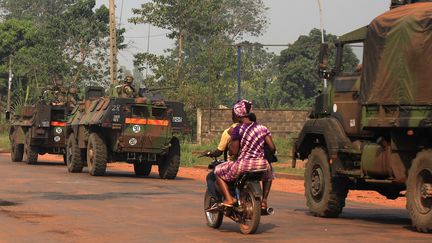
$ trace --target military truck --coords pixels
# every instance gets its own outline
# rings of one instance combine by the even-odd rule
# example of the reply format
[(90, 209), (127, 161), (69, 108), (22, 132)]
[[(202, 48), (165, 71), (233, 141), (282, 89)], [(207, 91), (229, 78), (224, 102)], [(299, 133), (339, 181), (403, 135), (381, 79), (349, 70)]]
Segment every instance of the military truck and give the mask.
[(172, 135), (170, 111), (163, 102), (151, 102), (143, 98), (130, 98), (106, 97), (102, 87), (87, 87), (85, 102), (81, 102), (72, 112), (67, 123), (67, 163), (68, 171), (72, 173), (82, 172), (83, 167), (87, 165), (89, 173), (94, 176), (105, 175), (107, 163), (112, 162), (126, 162), (134, 165), (135, 174), (139, 176), (146, 176), (150, 174), (153, 165), (157, 165), (160, 177), (164, 179), (174, 179), (178, 172), (180, 161), (180, 144), (178, 139)]
[[(345, 205), (345, 199), (349, 190), (375, 190), (389, 199), (407, 196), (407, 209), (412, 221), (412, 225), (420, 232), (430, 232), (432, 228), (432, 33), (432, 1), (424, 1), (394, 8), (374, 19), (369, 25), (342, 36), (335, 45), (336, 55), (336, 62), (333, 68), (328, 67), (328, 44), (321, 45), (319, 72), (324, 82), (323, 92), (317, 97), (313, 110), (298, 137), (293, 150), (293, 165), (296, 159), (307, 160), (305, 172), (305, 195), (308, 208), (314, 215), (322, 217), (338, 217)], [(344, 54), (348, 46), (363, 46), (363, 63), (354, 71), (344, 70)]]
[(42, 101), (33, 106), (24, 106), (19, 113), (14, 115), (9, 132), (9, 136), (11, 147), (11, 160), (14, 162), (19, 162), (24, 161), (29, 164), (36, 164), (38, 159), (38, 155), (47, 153), (65, 155), (66, 139), (66, 135), (65, 131), (66, 125), (66, 118), (67, 108), (63, 105), (52, 105)]

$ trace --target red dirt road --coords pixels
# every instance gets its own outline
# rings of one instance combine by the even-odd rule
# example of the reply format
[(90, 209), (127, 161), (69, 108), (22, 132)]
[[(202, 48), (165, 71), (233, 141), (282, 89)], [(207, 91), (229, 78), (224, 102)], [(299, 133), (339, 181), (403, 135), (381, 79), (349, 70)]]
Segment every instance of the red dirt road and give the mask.
[(410, 226), (410, 221), (403, 206), (391, 207), (377, 204), (387, 202), (371, 197), (364, 201), (367, 195), (358, 196), (350, 195), (355, 201), (348, 201), (340, 218), (334, 219), (315, 218), (308, 214), (302, 192), (302, 181), (277, 179), (269, 201), (276, 211), (275, 215), (262, 218), (257, 234), (248, 236), (241, 235), (237, 224), (225, 219), (220, 229), (210, 229), (205, 224), (202, 202), (205, 186), (203, 180), (206, 174), (205, 170), (190, 168), (181, 168), (177, 180), (160, 180), (155, 172), (149, 177), (136, 178), (131, 169), (127, 164), (110, 164), (106, 175), (102, 177), (93, 177), (86, 173), (70, 174), (57, 158), (42, 156), (40, 164), (32, 166), (22, 163), (11, 163), (8, 154), (0, 154), (0, 169), (2, 177), (0, 187), (0, 242), (239, 242), (247, 241), (262, 242), (302, 242), (319, 241), (344, 242), (353, 240), (360, 241), (407, 241), (430, 242), (430, 235), (413, 232)]
[[(395, 200), (388, 200), (383, 196), (376, 192), (370, 191), (350, 191), (347, 200), (353, 201), (373, 204), (389, 206), (404, 208), (406, 203), (405, 197), (401, 197)], [(304, 189), (303, 180), (290, 179), (284, 178), (278, 178), (274, 181), (272, 190), (276, 191), (294, 193), (304, 195)], [(206, 172), (204, 174), (205, 169), (197, 168), (185, 168), (183, 167), (180, 171), (179, 176), (192, 179), (201, 181), (205, 181)], [(109, 168), (116, 170), (121, 170), (126, 171), (133, 172), (133, 165), (122, 163), (115, 163), (113, 164), (109, 164)], [(157, 172), (157, 168), (153, 168), (153, 172)]]

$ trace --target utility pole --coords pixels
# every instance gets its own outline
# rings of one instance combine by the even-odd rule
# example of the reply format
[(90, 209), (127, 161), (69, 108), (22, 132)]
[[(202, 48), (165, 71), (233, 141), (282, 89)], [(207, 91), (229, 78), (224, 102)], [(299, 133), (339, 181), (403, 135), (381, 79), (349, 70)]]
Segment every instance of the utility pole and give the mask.
[(117, 44), (116, 22), (115, 15), (115, 0), (109, 0), (109, 14), (110, 20), (109, 18), (110, 36), (110, 70), (111, 82), (114, 86), (118, 83), (117, 76), (117, 51), (118, 53)]
[(237, 99), (238, 101), (241, 100), (241, 54), (242, 46), (239, 44), (237, 47)]

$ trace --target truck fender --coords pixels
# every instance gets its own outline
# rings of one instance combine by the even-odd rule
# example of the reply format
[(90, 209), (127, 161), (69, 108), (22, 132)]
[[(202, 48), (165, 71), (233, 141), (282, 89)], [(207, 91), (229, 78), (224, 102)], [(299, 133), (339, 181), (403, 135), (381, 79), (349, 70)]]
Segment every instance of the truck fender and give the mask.
[(305, 124), (297, 139), (293, 148), (293, 158), (298, 158), (303, 160), (307, 158), (311, 151), (316, 147), (322, 147), (326, 149), (330, 158), (335, 157), (340, 150), (348, 150), (352, 148), (351, 142), (348, 137), (344, 131), (342, 126), (338, 120), (334, 118), (330, 117), (328, 118), (321, 118), (308, 120)]

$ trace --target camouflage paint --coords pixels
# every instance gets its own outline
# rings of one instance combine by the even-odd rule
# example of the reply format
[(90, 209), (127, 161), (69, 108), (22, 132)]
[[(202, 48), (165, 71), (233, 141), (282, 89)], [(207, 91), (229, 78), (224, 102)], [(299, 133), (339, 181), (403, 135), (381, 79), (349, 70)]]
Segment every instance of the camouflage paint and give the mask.
[[(161, 154), (166, 152), (169, 147), (169, 144), (172, 137), (171, 122), (168, 116), (161, 118), (152, 115), (152, 108), (159, 108), (167, 110), (165, 106), (149, 104), (149, 103), (129, 98), (114, 98), (104, 97), (102, 98), (87, 100), (79, 105), (72, 113), (68, 121), (69, 130), (77, 133), (79, 140), (79, 144), (81, 148), (86, 148), (86, 144), (90, 131), (97, 131), (101, 133), (105, 140), (110, 151), (114, 153), (144, 153)], [(149, 117), (132, 117), (132, 106), (140, 107), (148, 110)], [(134, 145), (129, 144), (129, 140), (133, 138), (138, 142)], [(132, 128), (135, 126), (139, 127), (139, 132), (135, 133)], [(131, 118), (138, 123), (127, 123)]]

